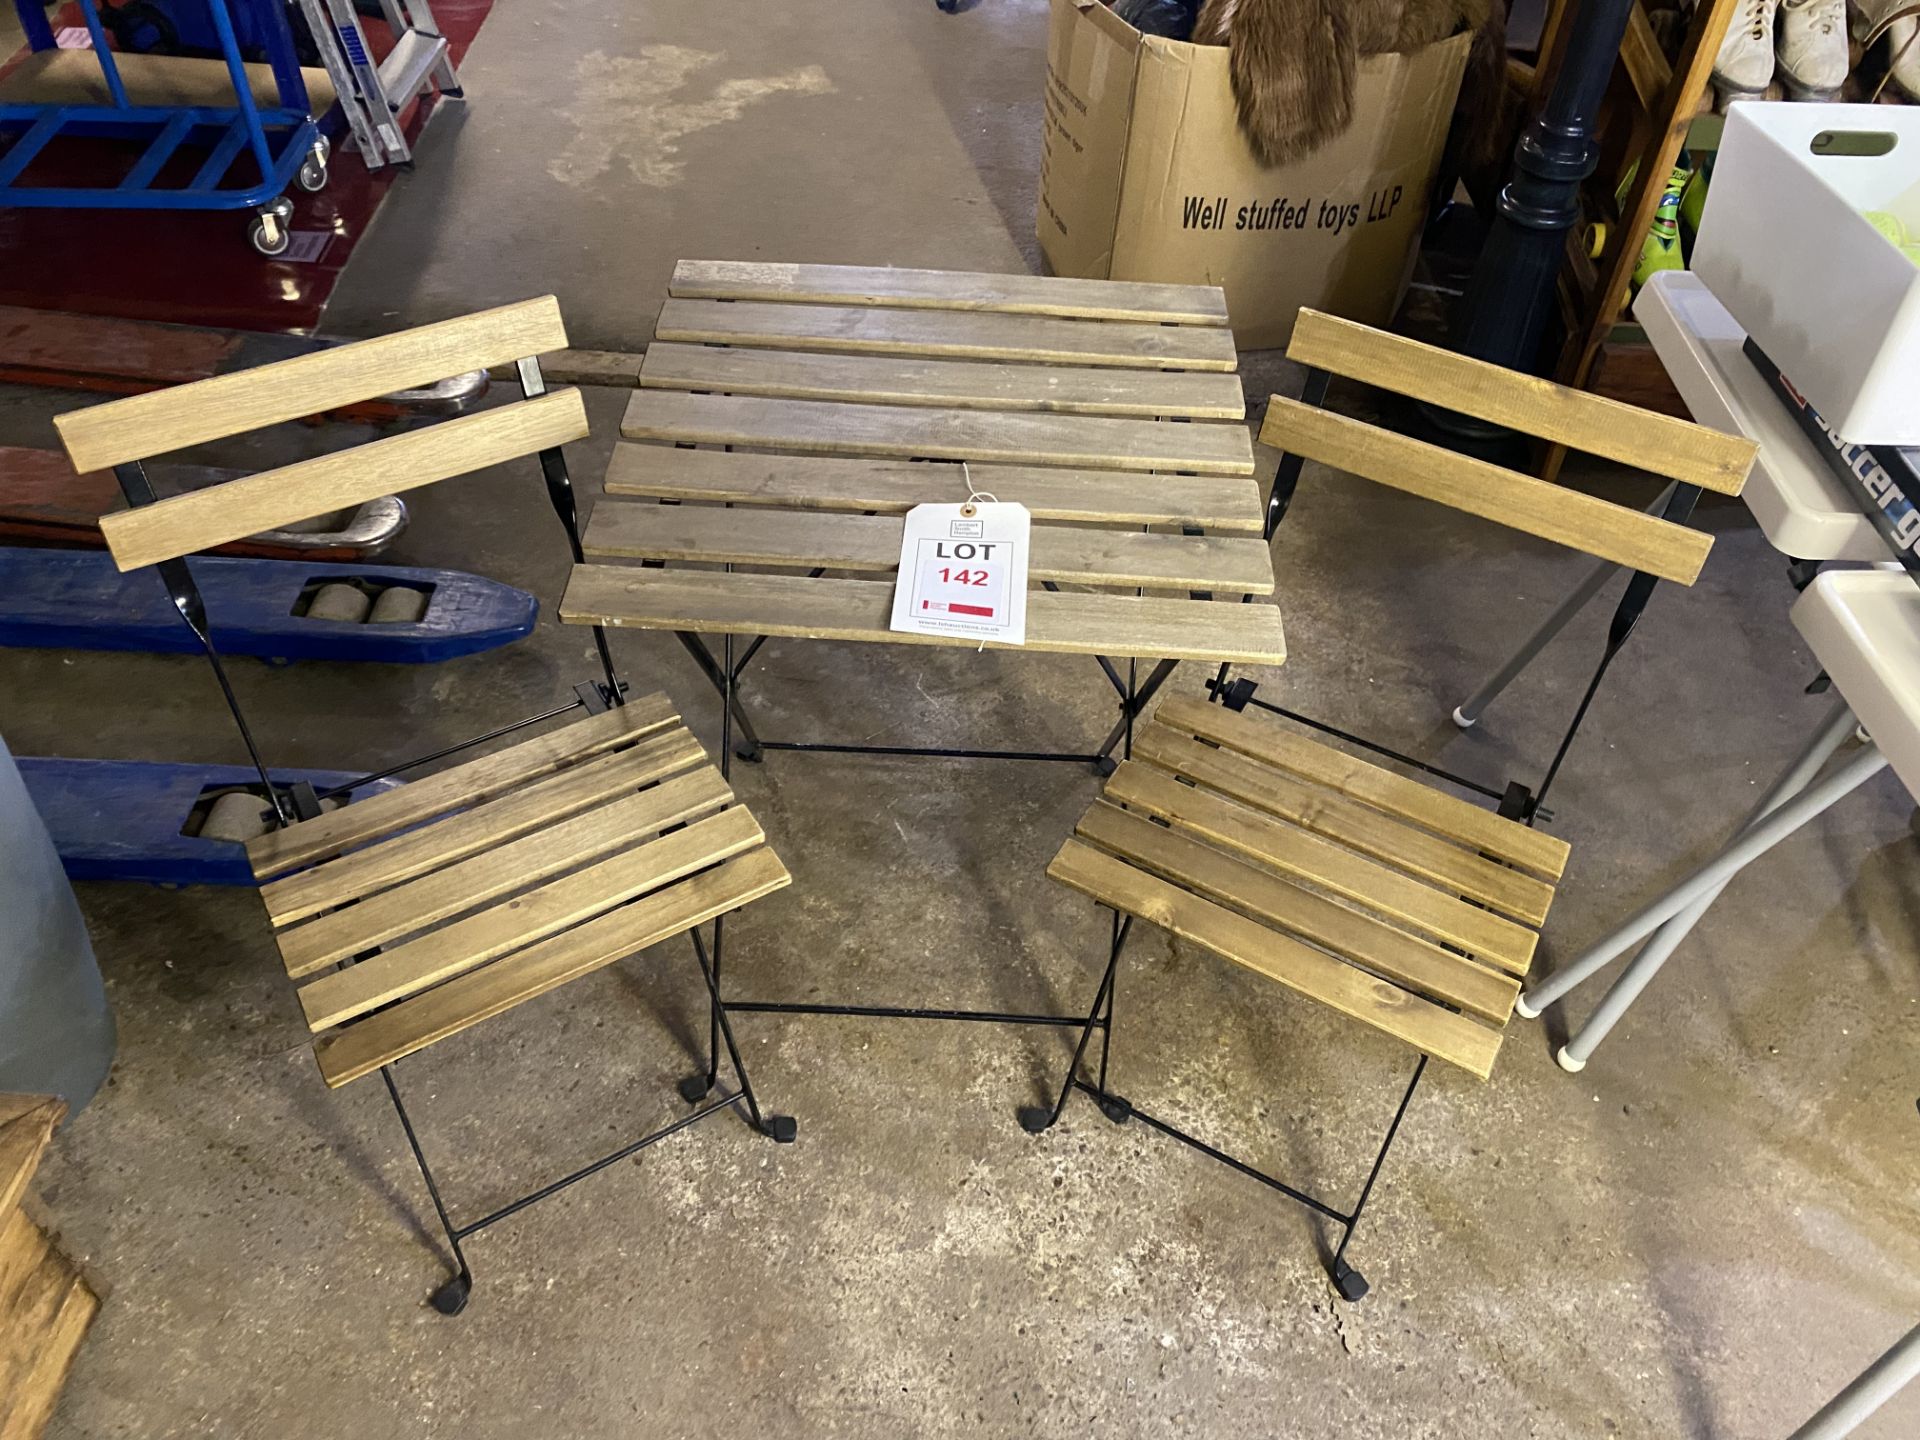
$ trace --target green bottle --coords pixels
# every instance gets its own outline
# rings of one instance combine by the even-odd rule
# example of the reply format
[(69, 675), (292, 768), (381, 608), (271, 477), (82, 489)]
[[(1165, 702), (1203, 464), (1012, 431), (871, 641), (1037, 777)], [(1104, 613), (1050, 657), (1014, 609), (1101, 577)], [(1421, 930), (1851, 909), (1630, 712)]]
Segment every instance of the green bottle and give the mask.
[(1683, 151), (1674, 167), (1664, 188), (1632, 276), (1632, 286), (1636, 292), (1652, 275), (1661, 271), (1685, 269), (1685, 260), (1680, 241), (1679, 221), (1682, 199), (1693, 172), (1688, 156)]

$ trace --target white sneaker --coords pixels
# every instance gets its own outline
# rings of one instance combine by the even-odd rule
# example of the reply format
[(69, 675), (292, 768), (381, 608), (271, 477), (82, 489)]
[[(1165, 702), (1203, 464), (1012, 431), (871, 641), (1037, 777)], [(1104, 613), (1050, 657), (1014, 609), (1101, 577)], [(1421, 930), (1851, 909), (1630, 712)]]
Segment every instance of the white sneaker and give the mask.
[[(1893, 85), (1910, 100), (1920, 101), (1920, 17), (1908, 16), (1892, 22), (1884, 33)], [(1888, 14), (1905, 7), (1912, 0), (1856, 0), (1853, 17), (1853, 38), (1863, 43)]]
[(1775, 67), (1775, 19), (1780, 0), (1740, 0), (1739, 8), (1730, 25), (1713, 67), (1712, 82), (1726, 100), (1761, 96), (1773, 78)]
[(1792, 99), (1822, 101), (1835, 99), (1846, 80), (1850, 66), (1846, 30), (1845, 0), (1781, 0), (1777, 63)]

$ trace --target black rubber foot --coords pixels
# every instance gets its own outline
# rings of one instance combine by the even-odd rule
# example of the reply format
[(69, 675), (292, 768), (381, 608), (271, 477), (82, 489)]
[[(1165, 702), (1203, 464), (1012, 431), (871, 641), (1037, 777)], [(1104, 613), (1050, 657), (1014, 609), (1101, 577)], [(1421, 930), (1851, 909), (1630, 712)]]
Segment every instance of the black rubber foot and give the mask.
[(778, 1144), (793, 1144), (797, 1137), (797, 1121), (794, 1117), (782, 1115), (773, 1115), (766, 1117), (765, 1133)]
[(958, 4), (958, 0), (937, 0), (938, 8), (945, 13), (952, 14), (957, 12)]
[(1056, 1118), (1053, 1108), (1048, 1106), (1019, 1107), (1017, 1117), (1022, 1128), (1031, 1134), (1040, 1134), (1050, 1129)]
[(1095, 761), (1092, 767), (1095, 774), (1103, 778), (1111, 776), (1118, 769), (1118, 764), (1109, 754)]
[(743, 743), (736, 744), (733, 752), (736, 758), (748, 763), (760, 763), (764, 757), (764, 751), (760, 746)]
[(714, 1082), (713, 1077), (702, 1072), (686, 1077), (678, 1083), (678, 1091), (684, 1101), (690, 1104), (699, 1102), (711, 1092)]
[(1340, 1296), (1349, 1302), (1357, 1302), (1365, 1297), (1370, 1288), (1369, 1283), (1361, 1273), (1349, 1266), (1343, 1261), (1339, 1261), (1331, 1268), (1331, 1277)]
[(471, 1291), (471, 1278), (462, 1274), (450, 1280), (432, 1294), (430, 1303), (435, 1310), (444, 1315), (452, 1316), (461, 1313), (467, 1306)]
[(1130, 1103), (1122, 1097), (1113, 1096), (1105, 1098), (1096, 1098), (1096, 1102), (1104, 1116), (1111, 1122), (1117, 1125), (1126, 1123), (1133, 1115), (1133, 1108)]

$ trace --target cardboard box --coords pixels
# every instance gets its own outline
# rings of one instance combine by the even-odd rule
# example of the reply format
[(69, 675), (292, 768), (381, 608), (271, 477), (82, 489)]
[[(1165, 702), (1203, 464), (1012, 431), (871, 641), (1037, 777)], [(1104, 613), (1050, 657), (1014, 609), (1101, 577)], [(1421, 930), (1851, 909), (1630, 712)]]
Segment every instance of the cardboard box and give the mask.
[(1411, 53), (1365, 57), (1359, 62), (1353, 124), (1346, 133), (1292, 164), (1268, 170), (1257, 161), (1239, 131), (1225, 47), (1193, 45), (1141, 34), (1097, 0), (1052, 0), (1038, 237), (1050, 269), (1061, 276), (1223, 285), (1238, 345), (1250, 349), (1284, 345), (1303, 304), (1378, 326), (1390, 321), (1405, 290), (1472, 38), (1464, 34)]

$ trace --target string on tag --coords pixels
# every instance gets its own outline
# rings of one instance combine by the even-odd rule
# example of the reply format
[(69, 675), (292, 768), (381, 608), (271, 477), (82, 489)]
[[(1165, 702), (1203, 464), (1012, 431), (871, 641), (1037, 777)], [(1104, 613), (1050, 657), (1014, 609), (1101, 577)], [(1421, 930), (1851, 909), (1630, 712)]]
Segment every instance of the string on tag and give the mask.
[[(977, 514), (976, 501), (986, 501), (998, 504), (997, 496), (989, 492), (977, 491), (971, 486), (970, 469), (967, 461), (962, 461), (963, 481), (968, 487), (969, 492), (967, 499), (960, 508), (960, 514), (965, 518), (974, 518)], [(983, 653), (987, 642), (983, 638), (975, 653)]]
[(975, 502), (983, 500), (993, 503), (999, 503), (996, 495), (989, 492), (974, 490), (971, 485), (970, 470), (967, 462), (962, 461), (963, 481), (968, 487), (969, 493), (966, 501), (962, 504), (960, 512), (964, 518), (974, 518), (977, 513)]

